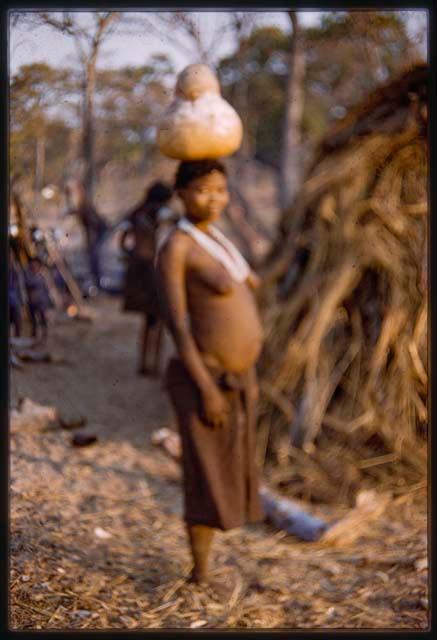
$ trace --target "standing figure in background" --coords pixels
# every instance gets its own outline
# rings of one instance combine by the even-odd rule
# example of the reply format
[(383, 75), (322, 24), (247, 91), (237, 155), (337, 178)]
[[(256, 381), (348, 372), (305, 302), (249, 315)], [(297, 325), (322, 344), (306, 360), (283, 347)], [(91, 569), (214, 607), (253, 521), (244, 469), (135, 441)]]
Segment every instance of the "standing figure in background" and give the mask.
[(31, 233), (30, 222), (31, 215), (29, 210), (23, 203), (19, 194), (15, 190), (11, 195), (9, 235), (10, 243), (13, 249), (18, 264), (23, 268), (28, 264), (28, 258), (36, 256), (36, 247)]
[(71, 304), (73, 303), (73, 299), (67, 284), (58, 267), (53, 261), (50, 266), (51, 273), (53, 280), (55, 286), (60, 298), (60, 307), (62, 311), (66, 311)]
[(108, 225), (104, 219), (97, 211), (92, 203), (88, 198), (82, 184), (77, 180), (73, 179), (69, 179), (66, 184), (65, 188), (67, 201), (67, 215), (76, 215), (79, 219), (85, 231), (87, 251), (90, 269), (93, 280), (96, 287), (100, 287), (101, 272), (100, 261), (100, 248), (104, 237), (108, 229)]
[(31, 333), (32, 337), (37, 337), (39, 328), (41, 328), (41, 336), (43, 340), (47, 339), (48, 326), (46, 314), (47, 310), (53, 307), (53, 302), (50, 296), (46, 280), (42, 271), (42, 265), (39, 258), (31, 258), (25, 271), (25, 283), (28, 301), (28, 308), (31, 325)]
[(13, 327), (15, 336), (18, 337), (21, 335), (21, 316), (22, 306), (24, 302), (22, 292), (19, 268), (13, 249), (10, 246), (9, 255), (9, 272), (8, 291), (9, 309), (10, 323)]
[(255, 458), (255, 444), (257, 385), (255, 366), (263, 345), (263, 332), (252, 289), (259, 287), (259, 280), (236, 248), (214, 225), (229, 202), (229, 195), (225, 166), (216, 160), (181, 162), (177, 171), (175, 187), (184, 205), (185, 214), (158, 253), (157, 264), (160, 297), (166, 323), (174, 339), (177, 356), (169, 361), (166, 376), (166, 385), (177, 416), (182, 445), (185, 507), (185, 518), (193, 560), (192, 580), (199, 583), (208, 580), (208, 563), (210, 547), (216, 529), (226, 530), (262, 520), (264, 516), (258, 490), (258, 470)]
[[(158, 229), (163, 221), (171, 217), (171, 212), (165, 205), (169, 202), (172, 196), (172, 189), (164, 183), (157, 181), (152, 184), (145, 194), (144, 198), (127, 216), (128, 227), (124, 232), (120, 240), (121, 248), (128, 256), (128, 264), (125, 277), (124, 306), (125, 311), (143, 312), (144, 316), (141, 332), (138, 371), (138, 375), (156, 375), (159, 371), (159, 363), (162, 340), (162, 322), (160, 317), (154, 264)], [(151, 366), (147, 361), (152, 357)]]

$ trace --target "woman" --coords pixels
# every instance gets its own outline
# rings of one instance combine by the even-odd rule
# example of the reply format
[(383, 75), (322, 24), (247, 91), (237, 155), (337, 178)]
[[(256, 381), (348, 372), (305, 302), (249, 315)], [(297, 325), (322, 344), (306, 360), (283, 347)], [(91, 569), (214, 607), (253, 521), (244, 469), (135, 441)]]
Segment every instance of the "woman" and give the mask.
[(219, 161), (181, 162), (176, 177), (175, 187), (186, 212), (159, 252), (157, 262), (159, 293), (166, 323), (174, 339), (178, 356), (169, 362), (166, 376), (167, 386), (177, 417), (182, 444), (185, 504), (185, 517), (194, 565), (191, 580), (201, 583), (208, 579), (208, 559), (215, 529), (226, 530), (264, 519), (258, 494), (258, 472), (255, 462), (255, 433), (257, 390), (255, 364), (262, 348), (263, 334), (252, 290), (259, 285), (259, 280), (236, 249), (213, 225), (229, 202), (229, 195), (225, 168)]
[[(138, 375), (157, 375), (159, 368), (159, 362), (162, 337), (162, 323), (160, 318), (157, 294), (154, 263), (156, 243), (156, 235), (162, 210), (172, 197), (172, 189), (162, 182), (154, 182), (146, 192), (143, 201), (136, 206), (127, 218), (129, 225), (121, 237), (121, 248), (130, 256), (126, 272), (124, 296), (124, 311), (143, 312), (144, 318), (141, 332)], [(153, 357), (151, 365), (147, 362), (152, 353)], [(133, 249), (128, 248), (128, 242), (133, 242)]]

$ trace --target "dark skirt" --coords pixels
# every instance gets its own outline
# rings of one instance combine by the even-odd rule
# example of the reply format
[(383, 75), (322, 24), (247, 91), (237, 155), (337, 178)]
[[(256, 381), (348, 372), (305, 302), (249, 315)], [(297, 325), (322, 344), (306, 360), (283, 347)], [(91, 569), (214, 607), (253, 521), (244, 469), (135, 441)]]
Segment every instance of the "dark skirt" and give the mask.
[(152, 260), (143, 259), (134, 257), (130, 259), (126, 270), (124, 292), (124, 311), (144, 312), (151, 315), (159, 315), (159, 304), (157, 292), (157, 283), (154, 265)]
[(182, 443), (185, 510), (185, 519), (188, 525), (202, 525), (225, 530), (260, 521), (264, 518), (258, 491), (258, 471), (255, 460), (255, 434), (256, 422), (253, 386), (249, 374), (236, 376), (217, 372), (213, 374), (232, 407), (228, 424), (220, 428), (212, 428), (201, 419), (201, 398), (198, 390), (181, 361), (177, 359), (171, 359), (166, 372), (166, 384), (177, 418)]

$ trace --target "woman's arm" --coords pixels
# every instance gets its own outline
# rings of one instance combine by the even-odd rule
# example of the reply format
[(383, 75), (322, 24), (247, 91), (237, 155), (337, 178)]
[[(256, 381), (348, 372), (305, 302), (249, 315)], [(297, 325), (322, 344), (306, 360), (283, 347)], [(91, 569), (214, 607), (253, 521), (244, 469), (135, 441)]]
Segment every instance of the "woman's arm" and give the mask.
[(126, 252), (127, 252), (125, 244), (130, 231), (126, 230), (124, 231), (123, 231), (120, 237), (119, 246), (120, 250), (125, 253)]
[(188, 314), (186, 296), (186, 269), (188, 240), (185, 236), (174, 233), (159, 253), (157, 263), (157, 270), (159, 286), (159, 291), (166, 323), (174, 339), (177, 350), (182, 361), (198, 388), (201, 395), (205, 417), (208, 422), (218, 426), (224, 423), (229, 408), (226, 400), (204, 363), (191, 332)]

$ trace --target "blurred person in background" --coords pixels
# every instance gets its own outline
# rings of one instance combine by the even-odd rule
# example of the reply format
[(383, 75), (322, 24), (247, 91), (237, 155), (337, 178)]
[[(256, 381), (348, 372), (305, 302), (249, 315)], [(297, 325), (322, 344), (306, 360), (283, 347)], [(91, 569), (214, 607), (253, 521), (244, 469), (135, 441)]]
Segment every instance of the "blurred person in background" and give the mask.
[(41, 336), (44, 341), (47, 339), (48, 327), (46, 311), (54, 306), (51, 298), (46, 280), (42, 271), (42, 264), (39, 258), (34, 257), (30, 259), (24, 274), (28, 303), (28, 308), (31, 325), (31, 333), (32, 337), (38, 337), (39, 329), (41, 329)]
[[(160, 181), (156, 181), (147, 189), (142, 200), (126, 217), (126, 227), (120, 239), (121, 248), (127, 256), (128, 262), (125, 277), (123, 311), (142, 312), (144, 317), (141, 330), (138, 366), (137, 371), (139, 375), (157, 375), (159, 371), (159, 362), (161, 349), (163, 324), (160, 316), (154, 263), (159, 230), (163, 223), (172, 220), (173, 214), (167, 205), (172, 198), (173, 192), (170, 186)], [(147, 362), (151, 359), (151, 365)]]
[(101, 275), (100, 258), (100, 250), (103, 240), (108, 229), (108, 225), (104, 219), (97, 211), (93, 204), (89, 199), (82, 184), (78, 180), (72, 179), (68, 179), (65, 185), (65, 190), (67, 202), (67, 209), (65, 215), (76, 215), (78, 218), (85, 232), (86, 244), (90, 270), (93, 281), (93, 287), (100, 288)]
[(24, 300), (22, 284), (20, 281), (20, 276), (19, 267), (12, 247), (10, 247), (9, 252), (8, 294), (9, 306), (9, 313), (10, 323), (14, 329), (15, 338), (21, 336), (21, 317)]

